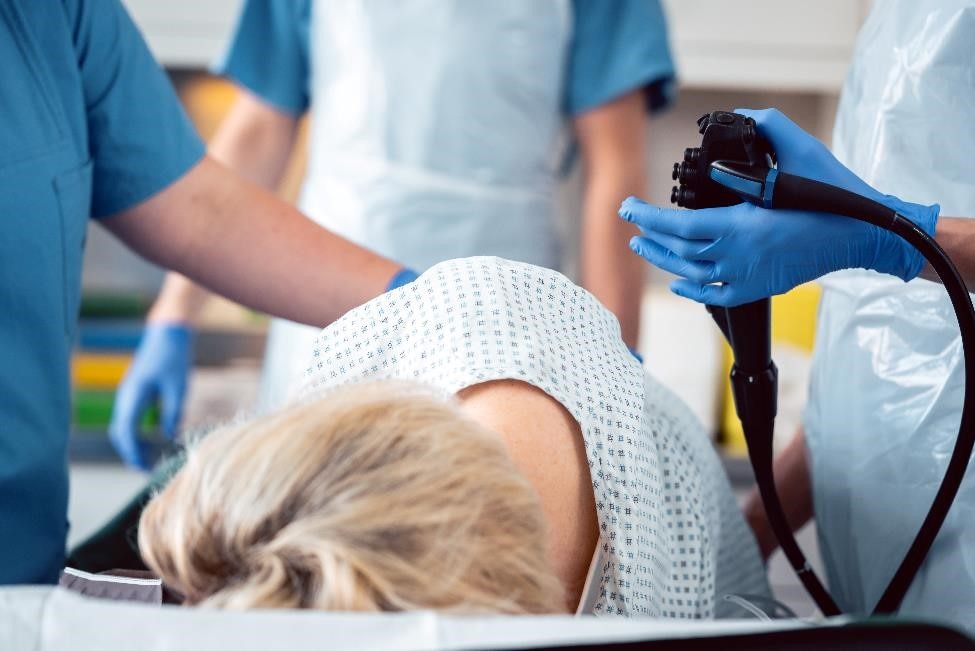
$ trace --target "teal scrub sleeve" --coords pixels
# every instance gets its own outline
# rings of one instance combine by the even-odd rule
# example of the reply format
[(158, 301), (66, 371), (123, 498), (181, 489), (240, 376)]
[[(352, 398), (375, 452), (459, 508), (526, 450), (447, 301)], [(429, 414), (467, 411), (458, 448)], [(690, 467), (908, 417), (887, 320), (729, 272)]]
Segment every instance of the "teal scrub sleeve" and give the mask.
[(309, 37), (311, 6), (311, 0), (245, 0), (231, 43), (222, 61), (215, 67), (215, 71), (233, 81), (275, 108), (289, 115), (299, 117), (306, 111), (310, 103), (309, 62)]
[(654, 111), (665, 107), (672, 101), (675, 70), (669, 46), (666, 20), (658, 0), (573, 0), (574, 15), (572, 40), (570, 45), (565, 96), (565, 110), (568, 115), (576, 115), (601, 105), (636, 89), (645, 88), (648, 109)]
[(206, 149), (183, 110), (169, 80), (153, 58), (136, 27), (118, 0), (65, 0), (81, 77), (88, 125), (89, 152), (93, 161), (93, 189), (91, 213), (95, 218), (109, 216), (132, 207), (157, 193), (181, 177), (202, 158)]

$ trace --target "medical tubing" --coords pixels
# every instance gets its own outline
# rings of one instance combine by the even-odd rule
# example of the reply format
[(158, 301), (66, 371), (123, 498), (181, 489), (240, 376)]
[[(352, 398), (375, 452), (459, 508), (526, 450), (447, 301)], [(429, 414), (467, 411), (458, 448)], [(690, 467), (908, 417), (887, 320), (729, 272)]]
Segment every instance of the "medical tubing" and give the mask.
[(763, 372), (755, 374), (744, 373), (736, 364), (732, 369), (731, 380), (735, 403), (746, 437), (749, 459), (755, 473), (756, 481), (769, 524), (784, 554), (808, 593), (825, 616), (841, 615), (841, 611), (809, 564), (795, 538), (786, 518), (776, 489), (773, 470), (773, 436), (777, 397), (777, 368), (770, 362)]
[(965, 364), (966, 381), (962, 414), (958, 436), (940, 488), (914, 542), (874, 610), (875, 613), (888, 613), (896, 611), (940, 530), (964, 478), (975, 443), (975, 384), (972, 380), (975, 376), (975, 313), (968, 290), (961, 276), (941, 247), (926, 233), (908, 220), (898, 216), (893, 231), (919, 250), (935, 271), (947, 290), (959, 323)]
[(964, 358), (965, 380), (964, 400), (958, 435), (943, 479), (930, 508), (910, 548), (874, 609), (874, 614), (892, 613), (897, 610), (940, 530), (964, 478), (975, 443), (975, 360), (975, 313), (966, 284), (957, 269), (937, 242), (910, 220), (877, 202), (828, 184), (780, 172), (776, 181), (772, 205), (774, 209), (810, 210), (833, 213), (867, 222), (892, 232), (917, 249), (933, 268), (947, 291), (959, 325)]
[(708, 310), (715, 319), (733, 350), (734, 362), (730, 378), (734, 403), (744, 431), (750, 460), (770, 526), (786, 557), (799, 579), (818, 607), (827, 616), (840, 615), (841, 611), (807, 561), (789, 526), (777, 494), (773, 472), (773, 442), (774, 422), (777, 411), (778, 372), (771, 355), (771, 302), (768, 298), (729, 308), (708, 306)]

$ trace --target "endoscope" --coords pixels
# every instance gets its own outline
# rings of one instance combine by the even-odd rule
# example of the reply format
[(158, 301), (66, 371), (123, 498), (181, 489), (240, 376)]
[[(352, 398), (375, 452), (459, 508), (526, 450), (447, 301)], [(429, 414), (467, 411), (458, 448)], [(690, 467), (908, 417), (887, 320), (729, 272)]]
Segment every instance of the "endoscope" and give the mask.
[[(975, 313), (965, 282), (950, 259), (934, 239), (908, 219), (884, 205), (838, 187), (776, 170), (775, 152), (767, 141), (759, 136), (754, 119), (733, 112), (717, 111), (702, 116), (697, 122), (702, 139), (701, 147), (685, 149), (683, 161), (674, 165), (673, 178), (680, 184), (673, 189), (671, 201), (684, 208), (699, 208), (728, 206), (747, 201), (767, 208), (818, 211), (863, 221), (892, 232), (916, 248), (930, 264), (946, 288), (960, 327), (966, 377), (963, 408), (958, 436), (944, 477), (931, 506), (911, 546), (874, 609), (874, 614), (895, 613), (940, 529), (962, 482), (975, 442), (975, 392), (971, 379), (975, 377)], [(732, 349), (734, 360), (730, 375), (734, 404), (744, 431), (750, 461), (770, 525), (794, 571), (825, 616), (838, 615), (842, 612), (809, 565), (788, 524), (775, 488), (773, 473), (773, 435), (777, 398), (777, 370), (771, 356), (771, 312), (769, 298), (730, 308), (706, 306)]]

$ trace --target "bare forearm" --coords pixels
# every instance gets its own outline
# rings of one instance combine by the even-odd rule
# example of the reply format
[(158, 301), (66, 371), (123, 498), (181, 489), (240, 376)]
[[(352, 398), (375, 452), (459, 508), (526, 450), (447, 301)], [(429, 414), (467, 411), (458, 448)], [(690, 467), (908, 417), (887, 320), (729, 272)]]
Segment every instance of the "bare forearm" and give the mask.
[[(805, 525), (814, 515), (811, 482), (805, 444), (804, 430), (800, 427), (790, 443), (774, 461), (773, 471), (776, 488), (789, 526), (794, 531)], [(753, 488), (749, 495), (743, 509), (745, 516), (755, 535), (763, 558), (767, 559), (778, 546), (778, 542), (771, 528), (757, 488)]]
[(579, 116), (575, 122), (575, 130), (580, 143), (585, 181), (585, 197), (583, 211), (581, 264), (582, 284), (619, 318), (623, 340), (632, 347), (636, 346), (639, 333), (640, 302), (645, 268), (641, 260), (629, 250), (628, 241), (638, 231), (630, 224), (616, 217), (620, 201), (631, 195), (646, 196), (646, 160), (647, 124), (643, 91), (639, 89)]
[(582, 284), (619, 318), (623, 341), (632, 348), (636, 348), (639, 335), (641, 300), (645, 266), (642, 259), (632, 254), (628, 246), (629, 239), (638, 232), (631, 224), (617, 218), (616, 213), (621, 200), (628, 196), (646, 196), (646, 185), (642, 178), (629, 180), (618, 178), (590, 184), (587, 188), (583, 216), (581, 262)]
[[(975, 288), (975, 219), (943, 217), (938, 220), (936, 228), (935, 238), (957, 267), (970, 290)], [(940, 280), (929, 263), (922, 269), (920, 277), (937, 282)]]
[(208, 144), (208, 152), (211, 157), (244, 178), (268, 190), (274, 191), (280, 184), (293, 150), (298, 130), (298, 119), (276, 110), (242, 89), (237, 100)]
[[(280, 183), (293, 148), (298, 126), (297, 119), (273, 109), (242, 89), (238, 98), (209, 143), (208, 152), (212, 158), (242, 177), (268, 190), (274, 191)], [(148, 320), (156, 322), (180, 322), (194, 325), (210, 296), (210, 292), (179, 273), (169, 272), (159, 295), (148, 315)]]
[(147, 322), (157, 322), (182, 323), (192, 326), (196, 326), (199, 315), (210, 297), (210, 292), (181, 274), (174, 272), (168, 272), (161, 290), (147, 316)]
[(303, 323), (322, 326), (336, 319), (348, 310), (383, 292), (399, 265), (355, 245), (319, 227), (271, 193), (240, 178), (207, 157), (171, 187), (133, 209), (105, 221), (105, 225), (138, 252), (161, 265), (177, 271), (219, 293), (255, 309)]

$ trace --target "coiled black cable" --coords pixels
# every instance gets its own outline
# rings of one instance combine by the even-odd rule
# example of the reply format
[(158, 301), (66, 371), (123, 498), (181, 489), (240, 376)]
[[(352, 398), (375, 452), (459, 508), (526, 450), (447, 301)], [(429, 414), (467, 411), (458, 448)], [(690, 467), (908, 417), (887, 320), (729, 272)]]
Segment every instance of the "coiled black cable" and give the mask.
[[(958, 435), (944, 477), (927, 514), (908, 551), (873, 611), (875, 615), (896, 612), (941, 528), (964, 478), (975, 443), (975, 313), (965, 281), (940, 245), (913, 222), (880, 203), (828, 184), (780, 172), (776, 179), (771, 204), (773, 209), (788, 209), (827, 212), (863, 221), (892, 232), (917, 249), (932, 267), (945, 287), (959, 324), (964, 358), (965, 380), (964, 400)], [(771, 476), (771, 459), (759, 458), (763, 470), (767, 470), (771, 479), (771, 490), (760, 488), (770, 522), (785, 551), (787, 539), (801, 559), (798, 566), (809, 568), (784, 517)], [(816, 578), (815, 585), (822, 586)]]

